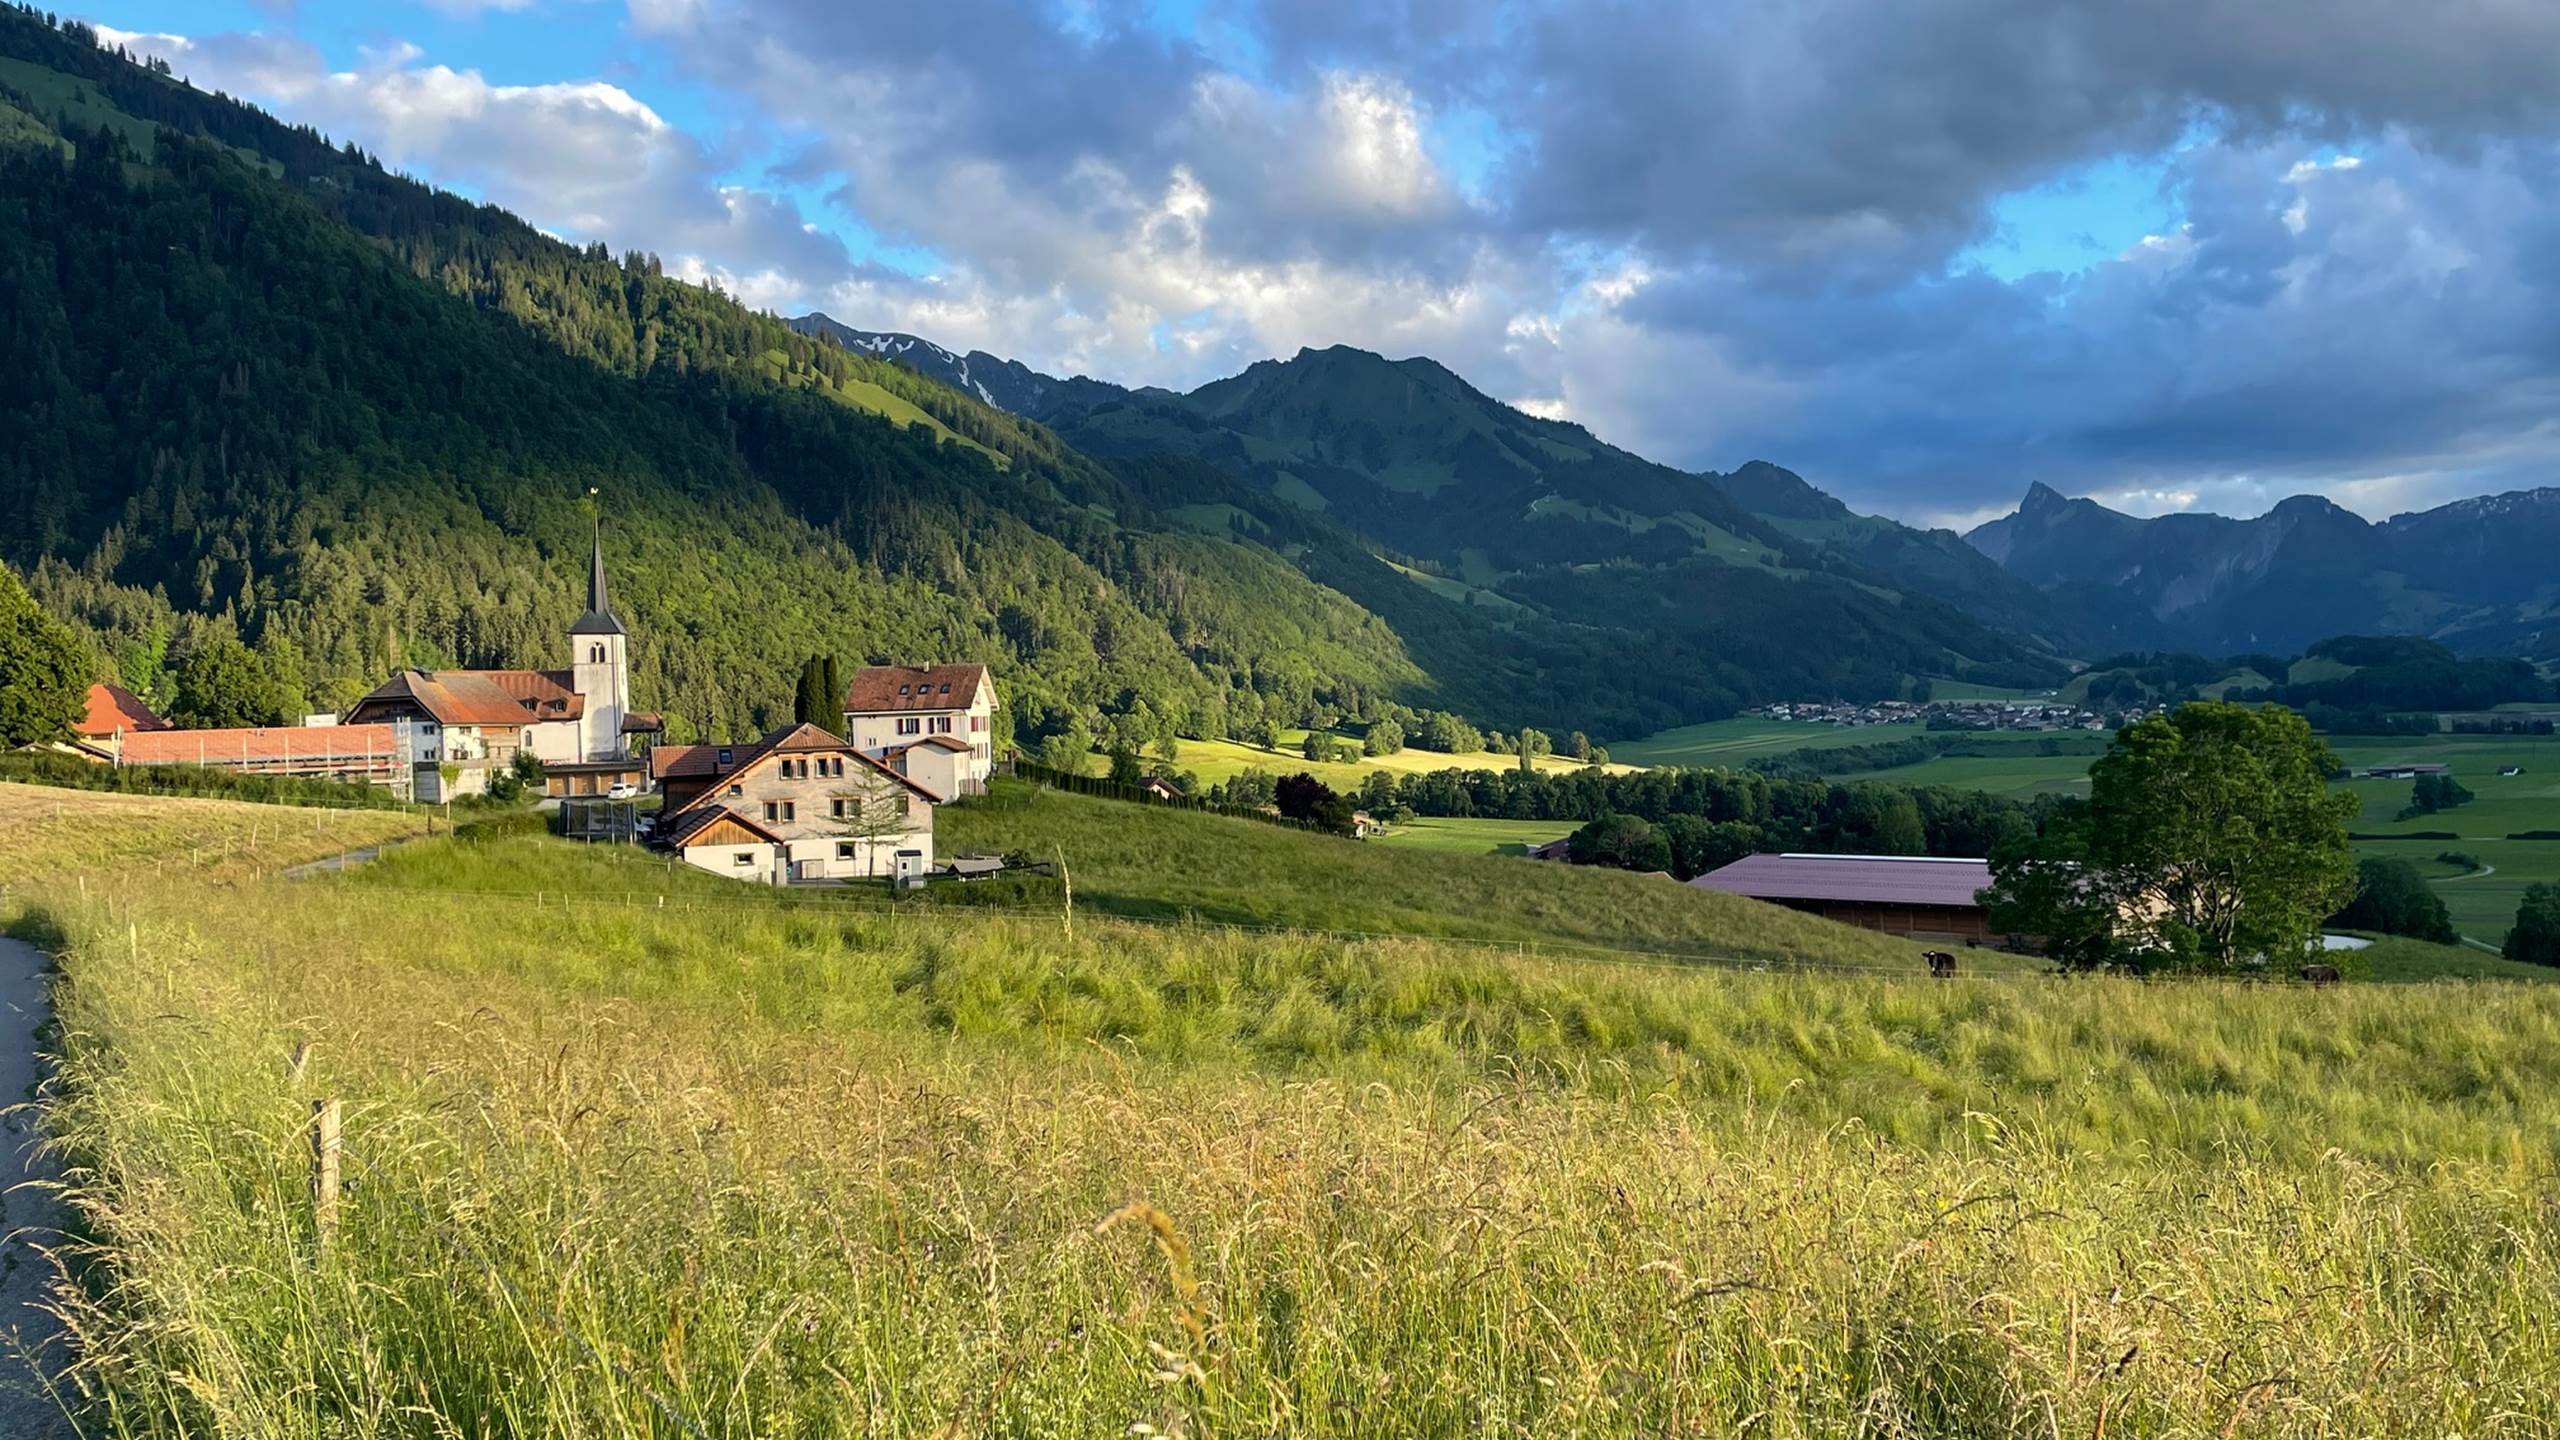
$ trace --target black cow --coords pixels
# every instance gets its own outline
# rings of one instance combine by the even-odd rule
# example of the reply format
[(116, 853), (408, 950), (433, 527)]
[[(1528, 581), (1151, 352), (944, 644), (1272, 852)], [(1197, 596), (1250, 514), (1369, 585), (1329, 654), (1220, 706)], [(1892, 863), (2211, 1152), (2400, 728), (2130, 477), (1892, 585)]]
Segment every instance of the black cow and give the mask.
[(2339, 982), (2342, 977), (2338, 966), (2326, 963), (2311, 963), (2301, 967), (2299, 977), (2315, 987), (2324, 987)]
[(1941, 979), (1954, 978), (1957, 966), (1956, 956), (1949, 952), (1932, 950), (1924, 953), (1932, 977)]

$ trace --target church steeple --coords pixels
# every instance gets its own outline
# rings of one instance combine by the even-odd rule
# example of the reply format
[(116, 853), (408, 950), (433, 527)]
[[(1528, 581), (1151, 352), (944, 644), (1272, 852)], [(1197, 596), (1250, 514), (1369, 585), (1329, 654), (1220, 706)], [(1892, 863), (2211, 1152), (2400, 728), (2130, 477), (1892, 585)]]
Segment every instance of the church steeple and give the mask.
[(587, 611), (572, 625), (571, 635), (625, 634), (624, 627), (611, 611), (608, 600), (606, 579), (601, 552), (601, 518), (597, 517), (591, 567), (590, 590)]

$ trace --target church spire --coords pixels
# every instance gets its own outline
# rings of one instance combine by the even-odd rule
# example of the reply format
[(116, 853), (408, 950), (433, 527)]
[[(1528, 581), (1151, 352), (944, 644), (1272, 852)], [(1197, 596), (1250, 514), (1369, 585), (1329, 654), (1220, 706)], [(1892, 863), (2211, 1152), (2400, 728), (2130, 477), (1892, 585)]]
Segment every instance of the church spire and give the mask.
[(624, 634), (624, 628), (610, 608), (601, 549), (601, 513), (596, 516), (588, 605), (587, 610), (573, 626), (570, 633), (574, 635), (599, 634)]

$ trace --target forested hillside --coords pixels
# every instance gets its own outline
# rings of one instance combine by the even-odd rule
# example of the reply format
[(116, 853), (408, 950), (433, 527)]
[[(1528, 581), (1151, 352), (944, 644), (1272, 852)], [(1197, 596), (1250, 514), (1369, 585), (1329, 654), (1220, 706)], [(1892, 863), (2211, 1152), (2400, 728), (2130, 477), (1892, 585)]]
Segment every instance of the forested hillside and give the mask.
[[(1128, 716), (1198, 736), (1370, 711), (1382, 701), (1459, 711), (1488, 724), (1638, 734), (1783, 693), (1893, 694), (1913, 675), (2044, 678), (2052, 662), (1958, 611), (1766, 525), (1705, 483), (1494, 403), (1439, 367), (1390, 369), (1429, 393), (1399, 436), (1363, 389), (1386, 362), (1349, 350), (1267, 368), (1212, 395), (1204, 445), (1166, 444), (1166, 425), (1081, 414), (1066, 437), (942, 383), (663, 275), (654, 257), (563, 245), (508, 215), (388, 173), (366, 156), (98, 48), (89, 30), (0, 12), (0, 328), (13, 363), (0, 381), (0, 556), (92, 640), (114, 675), (157, 699), (189, 654), (243, 639), (278, 679), (276, 713), (337, 706), (399, 664), (553, 664), (576, 594), (589, 491), (599, 492), (617, 593), (630, 612), (638, 703), (669, 712), (677, 736), (752, 729), (780, 718), (803, 658), (986, 658), (1004, 683), (1011, 721), (1031, 737)], [(1322, 505), (1234, 458), (1245, 435)], [(1533, 523), (1468, 528), (1509, 506)], [(1083, 398), (1151, 398), (1088, 382)]]
[(1021, 716), (1125, 707), (1134, 694), (1185, 725), (1218, 726), (1231, 704), (1294, 714), (1320, 692), (1430, 692), (1388, 627), (1259, 548), (1157, 525), (1126, 486), (1043, 431), (892, 366), (807, 339), (712, 292), (663, 277), (653, 259), (565, 247), (506, 215), (389, 175), (364, 156), (168, 80), (13, 9), (0, 15), (0, 99), (18, 119), (0, 163), (0, 329), (13, 362), (0, 380), (0, 551), (44, 602), (85, 626), (129, 682), (148, 689), (185, 649), (236, 633), (257, 645), (304, 703), (335, 704), (400, 663), (556, 664), (560, 633), (576, 610), (586, 491), (602, 490), (615, 583), (633, 627), (637, 696), (697, 733), (773, 720), (805, 655), (994, 658)]

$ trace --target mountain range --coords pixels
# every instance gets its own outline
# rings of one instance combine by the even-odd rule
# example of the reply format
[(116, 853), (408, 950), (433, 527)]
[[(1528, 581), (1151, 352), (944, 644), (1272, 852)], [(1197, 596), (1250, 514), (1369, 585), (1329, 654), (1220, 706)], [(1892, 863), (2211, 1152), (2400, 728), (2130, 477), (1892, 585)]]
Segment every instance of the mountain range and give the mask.
[(2021, 528), (2008, 544), (1859, 515), (1774, 463), (1689, 473), (1499, 402), (1434, 360), (1315, 348), (1182, 393), (1044, 376), (1014, 361), (807, 316), (790, 324), (668, 275), (652, 255), (561, 243), (508, 214), (393, 174), (369, 156), (101, 48), (88, 27), (0, 5), (0, 396), (0, 561), (90, 640), (105, 670), (147, 694), (204, 645), (245, 640), (274, 668), (288, 707), (331, 708), (399, 665), (546, 665), (577, 606), (590, 491), (599, 493), (642, 706), (666, 711), (675, 738), (744, 733), (786, 716), (803, 659), (983, 659), (996, 668), (1016, 733), (1224, 733), (1400, 706), (1454, 710), (1485, 725), (1629, 737), (1784, 697), (1896, 695), (1920, 678), (2047, 686), (2126, 630), (2165, 627), (2121, 584), (2076, 579)]
[(1392, 361), (1341, 347), (1263, 363), (1184, 395), (1048, 376), (980, 350), (960, 356), (915, 336), (861, 331), (814, 313), (789, 323), (965, 387), (1000, 407), (1042, 422), (1093, 454), (1172, 449), (1206, 458), (1260, 492), (1334, 517), (1403, 548), (1436, 574), (1482, 582), (1494, 597), (1518, 593), (1571, 613), (1583, 590), (1603, 605), (1628, 598), (1605, 584), (1559, 580), (1539, 568), (1719, 554), (1781, 568), (1816, 551), (1815, 567), (1862, 571), (1903, 594), (1941, 601), (2032, 648), (2087, 654), (2147, 647), (2204, 652), (2299, 651), (2337, 634), (2427, 635), (2473, 655), (2560, 655), (2560, 586), (2543, 560), (2560, 540), (2560, 488), (2473, 498), (2374, 524), (2318, 496), (2295, 496), (2253, 520), (2187, 513), (2139, 519), (2034, 483), (2016, 512), (1960, 536), (1858, 513), (1779, 465), (1754, 460), (1729, 473), (1684, 474), (1603, 445), (1578, 426), (1531, 418), (1486, 398), (1430, 359)]
[(2549, 561), (2560, 541), (2560, 489), (2547, 488), (2472, 498), (2374, 523), (2317, 496), (2294, 496), (2251, 520), (2190, 513), (2139, 519), (2037, 484), (2014, 513), (1976, 528), (1966, 538), (1978, 550), (2067, 609), (2087, 615), (2112, 611), (2122, 641), (2220, 654), (2254, 650), (2297, 652), (2319, 638), (2344, 634), (2426, 636), (2470, 654), (2547, 657), (2560, 650), (2560, 577)]

